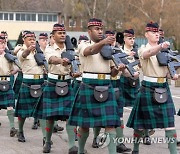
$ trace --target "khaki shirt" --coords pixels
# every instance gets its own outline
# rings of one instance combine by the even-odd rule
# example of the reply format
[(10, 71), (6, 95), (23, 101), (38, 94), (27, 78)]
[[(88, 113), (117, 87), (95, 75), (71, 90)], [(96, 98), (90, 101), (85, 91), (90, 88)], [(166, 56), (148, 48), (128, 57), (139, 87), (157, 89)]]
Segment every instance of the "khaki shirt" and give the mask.
[[(71, 70), (70, 71), (71, 66), (70, 65), (66, 66), (62, 66), (61, 64), (56, 65), (54, 64), (48, 64), (48, 72), (54, 74), (61, 75), (65, 75), (69, 74)], [(45, 50), (45, 55), (47, 62), (49, 61), (50, 57), (54, 56), (60, 58), (61, 58), (61, 53), (64, 52), (65, 52), (65, 47), (64, 49), (60, 49), (56, 43), (55, 42), (53, 46), (47, 46)]]
[(28, 74), (32, 75), (34, 74), (38, 74), (42, 75), (43, 73), (43, 66), (38, 66), (36, 62), (34, 57), (35, 53), (34, 52), (30, 52), (30, 54), (25, 58), (22, 57), (22, 54), (24, 51), (25, 50), (28, 48), (24, 45), (21, 49), (17, 54), (17, 56), (21, 64), (22, 72), (24, 74)]
[(79, 44), (79, 49), (80, 55), (79, 53), (80, 62), (82, 66), (82, 68), (84, 72), (101, 73), (110, 73), (111, 71), (110, 67), (115, 65), (113, 63), (111, 60), (104, 60), (102, 56), (101, 57), (100, 53), (92, 55), (86, 56), (84, 56), (84, 52), (85, 48), (86, 48), (94, 44), (96, 44), (92, 41), (81, 41), (80, 46)]
[(11, 75), (11, 71), (14, 70), (15, 67), (13, 63), (8, 62), (8, 60), (4, 57), (5, 53), (1, 55), (0, 56), (0, 76), (7, 76)]
[(168, 73), (168, 70), (167, 66), (159, 66), (158, 59), (157, 61), (156, 55), (154, 56), (149, 57), (151, 58), (145, 59), (143, 58), (143, 54), (145, 50), (146, 49), (150, 49), (152, 47), (149, 43), (145, 46), (143, 46), (139, 49), (138, 53), (139, 53), (140, 62), (142, 67), (142, 71), (144, 76), (155, 77), (166, 77)]
[[(134, 48), (128, 49), (127, 49), (125, 45), (124, 47), (124, 52), (128, 55), (129, 55), (127, 58), (127, 60), (131, 63), (135, 61), (135, 60), (134, 56), (130, 56), (130, 53), (133, 51), (130, 51)], [(138, 65), (135, 65), (133, 68), (137, 71), (139, 71), (140, 70)]]

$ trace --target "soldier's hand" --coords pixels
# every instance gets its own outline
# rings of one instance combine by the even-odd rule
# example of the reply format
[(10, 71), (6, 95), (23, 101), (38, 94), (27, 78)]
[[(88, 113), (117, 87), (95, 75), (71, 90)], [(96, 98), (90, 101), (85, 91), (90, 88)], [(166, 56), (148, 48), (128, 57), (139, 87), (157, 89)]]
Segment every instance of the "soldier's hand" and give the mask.
[(136, 53), (137, 52), (131, 51), (129, 55), (130, 56), (134, 56)]
[(114, 43), (115, 41), (115, 36), (108, 36), (108, 37), (103, 40), (102, 40), (105, 45), (111, 44), (110, 45)]
[(65, 66), (69, 65), (69, 60), (67, 58), (63, 58), (61, 59), (61, 63), (64, 67)]
[(122, 63), (123, 64), (119, 64), (118, 69), (117, 67), (118, 71), (123, 71), (125, 69), (125, 65)]
[(80, 72), (76, 73), (72, 73), (72, 77), (75, 78), (80, 77), (82, 73)]
[(137, 71), (138, 72), (134, 72), (133, 76), (134, 78), (138, 78), (140, 73)]
[(27, 48), (29, 52), (31, 52), (35, 50), (35, 45), (32, 45)]
[(177, 80), (180, 76), (180, 74), (175, 74), (172, 79), (173, 80)]
[(162, 43), (161, 46), (164, 50), (165, 49), (169, 47), (170, 45), (171, 44), (167, 41), (166, 41)]

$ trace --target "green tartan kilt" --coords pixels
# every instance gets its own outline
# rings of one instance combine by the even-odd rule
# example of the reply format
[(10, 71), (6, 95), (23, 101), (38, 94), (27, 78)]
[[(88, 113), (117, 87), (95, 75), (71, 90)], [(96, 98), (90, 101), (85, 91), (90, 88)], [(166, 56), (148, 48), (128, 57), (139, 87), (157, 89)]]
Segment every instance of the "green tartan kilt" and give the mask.
[(13, 89), (15, 93), (15, 99), (19, 98), (18, 97), (20, 88), (22, 83), (23, 77), (23, 75), (21, 71), (19, 71), (16, 79), (14, 84)]
[(17, 103), (15, 111), (15, 116), (24, 118), (27, 117), (33, 117), (33, 114), (38, 102), (39, 102), (40, 98), (33, 98), (30, 94), (30, 88), (27, 86), (36, 85), (41, 85), (43, 86), (44, 81), (43, 77), (42, 79), (23, 79), (22, 85), (21, 85), (18, 98), (17, 101)]
[[(71, 125), (78, 126), (86, 128), (103, 127), (116, 127), (120, 126), (120, 122), (118, 106), (115, 98), (115, 94), (110, 80), (87, 79), (86, 79), (83, 79), (83, 82), (80, 86), (80, 88), (76, 96), (73, 106), (71, 114), (69, 118), (69, 124)], [(89, 85), (93, 87), (96, 86), (102, 86), (109, 85), (109, 96), (107, 101), (105, 102), (101, 102), (96, 101), (93, 95), (94, 90), (93, 89), (89, 87)]]
[(80, 87), (81, 81), (74, 79), (73, 78), (72, 85), (74, 92), (75, 96), (76, 95)]
[(0, 109), (7, 109), (7, 107), (15, 107), (15, 97), (14, 92), (12, 86), (13, 88), (14, 77), (12, 74), (10, 77), (10, 89), (6, 92), (0, 91)]
[[(138, 129), (148, 129), (161, 128), (174, 127), (174, 121), (175, 109), (174, 105), (170, 91), (167, 81), (166, 83), (155, 83), (144, 81), (142, 81), (142, 86), (139, 93), (138, 94), (137, 99), (132, 110), (127, 123), (127, 126), (131, 128)], [(168, 98), (167, 102), (163, 103), (164, 104), (159, 104), (153, 101), (153, 91), (150, 89), (155, 88), (161, 88), (159, 87), (166, 88), (167, 88), (168, 92)]]
[(131, 87), (129, 83), (129, 78), (127, 77), (121, 76), (120, 79), (120, 89), (122, 93), (122, 97), (120, 99), (122, 103), (123, 103), (125, 107), (128, 106), (133, 106), (136, 100), (138, 92), (139, 92), (140, 85), (140, 81), (139, 84), (135, 87)]
[(120, 89), (121, 85), (120, 84), (120, 80), (119, 79), (117, 80), (111, 80), (111, 81), (113, 88), (119, 88), (120, 96), (118, 99), (119, 100), (116, 100), (118, 105), (119, 113), (119, 117), (122, 118), (123, 116), (123, 109), (124, 105), (122, 99), (123, 99), (122, 94), (122, 90)]
[(180, 116), (180, 108), (177, 114), (178, 115)]
[[(71, 80), (70, 79), (66, 80), (60, 80), (52, 79), (48, 78), (48, 80), (47, 84), (44, 89), (43, 96), (43, 119), (49, 119), (62, 120), (64, 121), (68, 119), (72, 108), (72, 104), (74, 100), (74, 92), (72, 87)], [(68, 82), (68, 89), (69, 91), (67, 95), (63, 96), (59, 96), (55, 91), (55, 84), (58, 82)]]

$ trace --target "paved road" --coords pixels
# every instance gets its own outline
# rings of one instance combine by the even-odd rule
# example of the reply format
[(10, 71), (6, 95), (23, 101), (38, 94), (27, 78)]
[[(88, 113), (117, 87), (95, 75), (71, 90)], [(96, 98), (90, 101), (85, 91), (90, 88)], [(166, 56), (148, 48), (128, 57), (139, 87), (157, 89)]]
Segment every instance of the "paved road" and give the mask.
[[(33, 130), (32, 131), (31, 126), (33, 122), (33, 119), (31, 118), (26, 119), (25, 126), (25, 133), (26, 141), (27, 142), (23, 143), (18, 142), (16, 137), (13, 138), (9, 137), (9, 128), (8, 119), (6, 115), (6, 111), (1, 109), (0, 114), (0, 120), (2, 124), (2, 126), (0, 126), (0, 154), (41, 154), (42, 152), (42, 134), (40, 128), (37, 130)], [(52, 139), (54, 143), (52, 147), (52, 154), (67, 154), (68, 152), (67, 136), (65, 131), (61, 132), (63, 133), (54, 133)], [(149, 146), (141, 144), (140, 147), (140, 154), (169, 154), (169, 152), (167, 148), (167, 144), (164, 144), (160, 143), (158, 144), (153, 144)], [(91, 129), (90, 135), (87, 141), (86, 148), (88, 152), (88, 154), (107, 154), (107, 148), (99, 149), (95, 149), (91, 148), (92, 139), (93, 139), (92, 131)], [(172, 82), (171, 89), (176, 108), (177, 112), (180, 107), (180, 88), (174, 87), (174, 82)], [(180, 117), (176, 116), (175, 115), (176, 121), (176, 125), (177, 133), (180, 140)], [(131, 108), (125, 108), (124, 111), (124, 119), (125, 123), (126, 123), (131, 110)], [(153, 136), (154, 137), (164, 137), (164, 130), (158, 129)], [(132, 137), (132, 134), (133, 130), (128, 128), (127, 127), (124, 131), (125, 136), (128, 137)], [(60, 122), (59, 120), (59, 125), (64, 126), (65, 126), (65, 122)], [(132, 148), (133, 144), (127, 144), (127, 146)], [(16, 120), (16, 127), (17, 125), (17, 118)], [(180, 154), (180, 147), (179, 149), (179, 154)], [(102, 131), (104, 131), (103, 128)]]

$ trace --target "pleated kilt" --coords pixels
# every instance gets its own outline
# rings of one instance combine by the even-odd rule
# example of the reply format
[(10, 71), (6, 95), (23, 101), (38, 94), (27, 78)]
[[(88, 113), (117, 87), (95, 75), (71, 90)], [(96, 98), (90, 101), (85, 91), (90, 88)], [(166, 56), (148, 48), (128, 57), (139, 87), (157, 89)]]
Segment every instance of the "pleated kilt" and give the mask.
[(118, 105), (119, 113), (119, 117), (122, 118), (123, 116), (123, 109), (124, 105), (122, 101), (123, 97), (122, 96), (122, 90), (120, 89), (121, 85), (120, 84), (120, 80), (118, 79), (116, 80), (111, 80), (111, 81), (113, 88), (119, 88), (120, 96), (118, 99), (119, 100), (116, 100)]
[(80, 87), (81, 81), (74, 79), (73, 78), (72, 85), (74, 92), (75, 96), (76, 95)]
[(10, 89), (6, 92), (4, 92), (0, 91), (0, 109), (7, 109), (7, 107), (14, 107), (15, 105), (15, 95), (13, 89), (14, 76), (12, 74), (10, 77)]
[[(65, 80), (60, 80), (52, 79), (48, 78), (48, 80), (47, 84), (44, 89), (43, 96), (43, 118), (46, 119), (62, 120), (64, 121), (68, 119), (72, 108), (72, 104), (74, 100), (74, 93), (71, 82), (71, 79)], [(55, 86), (56, 82), (68, 82), (68, 89), (69, 91), (67, 95), (65, 96), (59, 96), (55, 91)]]
[(33, 117), (33, 114), (38, 102), (39, 102), (40, 98), (33, 98), (30, 94), (30, 88), (27, 86), (36, 85), (43, 85), (44, 81), (43, 77), (42, 79), (23, 79), (23, 81), (20, 89), (18, 98), (16, 107), (15, 112), (15, 114), (18, 118), (18, 116), (21, 117), (25, 118), (26, 117)]
[(19, 71), (14, 84), (13, 89), (15, 93), (15, 99), (19, 98), (18, 97), (20, 88), (22, 83), (23, 77), (23, 75), (21, 71)]
[(177, 114), (178, 115), (180, 116), (180, 108)]
[[(169, 88), (168, 83), (155, 83), (144, 81), (142, 81), (142, 86), (139, 93), (138, 94), (137, 99), (134, 106), (132, 111), (129, 117), (127, 124), (128, 127), (136, 129), (148, 129), (161, 128), (174, 127), (174, 121), (175, 109), (171, 94)], [(167, 88), (168, 92), (168, 101), (163, 104), (159, 104), (153, 101), (153, 92), (151, 88), (161, 88), (159, 87), (166, 88)]]
[(125, 108), (127, 106), (131, 106), (132, 108), (134, 104), (137, 97), (138, 91), (139, 93), (140, 84), (136, 86), (138, 87), (132, 87), (130, 86), (128, 77), (121, 76), (120, 79), (120, 89), (122, 93), (122, 98), (121, 96), (120, 101), (124, 104)]
[[(86, 128), (103, 127), (116, 127), (120, 126), (120, 122), (118, 106), (115, 97), (115, 93), (114, 91), (110, 80), (86, 79), (88, 78), (82, 80), (83, 84), (80, 85), (80, 88), (75, 98), (71, 114), (69, 118), (69, 124), (71, 125), (78, 126)], [(93, 89), (89, 87), (89, 85), (93, 87), (96, 86), (102, 86), (109, 85), (109, 96), (107, 101), (99, 103), (101, 102), (96, 101), (93, 95), (94, 90)]]

